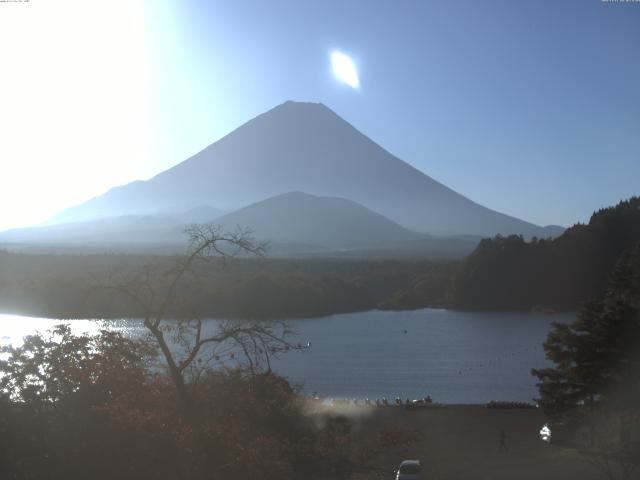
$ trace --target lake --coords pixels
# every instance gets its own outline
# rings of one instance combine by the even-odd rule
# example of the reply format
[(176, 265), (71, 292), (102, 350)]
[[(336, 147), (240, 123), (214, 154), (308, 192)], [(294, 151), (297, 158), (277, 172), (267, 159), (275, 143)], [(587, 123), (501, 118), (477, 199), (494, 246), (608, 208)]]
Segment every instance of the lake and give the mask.
[[(370, 311), (288, 321), (295, 331), (296, 342), (311, 343), (311, 348), (291, 352), (273, 361), (273, 369), (287, 378), (305, 393), (317, 392), (328, 397), (341, 398), (419, 398), (429, 394), (437, 403), (483, 403), (492, 400), (532, 401), (537, 395), (536, 380), (530, 373), (531, 369), (548, 366), (542, 346), (553, 321), (567, 323), (573, 320), (574, 314), (500, 313), (463, 312), (440, 309), (424, 309), (412, 311)], [(20, 343), (22, 337), (37, 330), (44, 331), (60, 321), (14, 315), (0, 315), (0, 344)], [(130, 336), (139, 336), (141, 332), (140, 322), (132, 319), (107, 323), (111, 328), (123, 331)], [(96, 332), (104, 323), (87, 320), (74, 320), (69, 322), (75, 332)], [(217, 320), (208, 320), (212, 327)]]

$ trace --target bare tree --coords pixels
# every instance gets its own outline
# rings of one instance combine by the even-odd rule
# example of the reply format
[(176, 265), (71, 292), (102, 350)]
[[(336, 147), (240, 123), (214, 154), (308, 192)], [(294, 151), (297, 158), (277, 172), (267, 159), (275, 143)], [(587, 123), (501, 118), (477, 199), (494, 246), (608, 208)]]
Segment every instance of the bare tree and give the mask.
[[(125, 276), (119, 275), (102, 284), (98, 288), (111, 290), (133, 302), (142, 315), (144, 326), (152, 336), (164, 358), (170, 377), (176, 388), (179, 411), (184, 415), (193, 415), (193, 389), (200, 372), (225, 358), (243, 359), (252, 375), (271, 368), (270, 358), (282, 352), (300, 348), (287, 340), (291, 332), (288, 326), (283, 322), (229, 320), (216, 322), (214, 328), (207, 331), (201, 314), (186, 301), (179, 289), (188, 277), (192, 277), (197, 285), (202, 283), (196, 265), (214, 260), (224, 263), (227, 259), (242, 254), (264, 256), (265, 245), (256, 241), (249, 230), (239, 229), (231, 233), (223, 231), (221, 227), (213, 224), (195, 224), (184, 230), (189, 239), (189, 246), (186, 253), (175, 258), (170, 266), (148, 265)], [(173, 315), (179, 317), (171, 319), (167, 315)]]

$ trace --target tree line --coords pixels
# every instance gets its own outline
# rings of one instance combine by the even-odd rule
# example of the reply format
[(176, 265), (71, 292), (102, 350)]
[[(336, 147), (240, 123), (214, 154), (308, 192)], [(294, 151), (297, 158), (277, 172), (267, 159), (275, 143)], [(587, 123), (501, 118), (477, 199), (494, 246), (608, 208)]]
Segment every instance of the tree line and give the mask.
[[(180, 285), (181, 295), (189, 298), (189, 307), (210, 318), (282, 319), (308, 317), (374, 309), (409, 309), (444, 305), (448, 302), (449, 288), (457, 266), (456, 262), (331, 259), (270, 259), (268, 253), (264, 258), (231, 258), (224, 265), (214, 262), (195, 266), (197, 277), (190, 276)], [(167, 269), (173, 265), (174, 257), (168, 256), (111, 254), (66, 255), (25, 254), (0, 251), (0, 311), (56, 318), (140, 318), (143, 312), (128, 298), (115, 298), (111, 291), (96, 291), (94, 287), (107, 279), (137, 272), (143, 268)], [(170, 309), (170, 315), (182, 315), (174, 304)]]
[(570, 228), (557, 238), (525, 240), (522, 236), (500, 236), (482, 240), (476, 249), (462, 264), (455, 277), (452, 290), (452, 302), (455, 307), (474, 310), (529, 310), (533, 309), (576, 310), (585, 302), (603, 292), (606, 286), (607, 276), (621, 255), (635, 245), (640, 239), (640, 197), (634, 197), (615, 206), (596, 211), (586, 225), (578, 224)]

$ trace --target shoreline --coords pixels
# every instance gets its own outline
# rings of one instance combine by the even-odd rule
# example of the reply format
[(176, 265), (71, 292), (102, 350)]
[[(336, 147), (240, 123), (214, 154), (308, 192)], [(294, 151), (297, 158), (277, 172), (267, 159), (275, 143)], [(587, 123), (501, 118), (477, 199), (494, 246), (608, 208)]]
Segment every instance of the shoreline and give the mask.
[[(473, 314), (504, 314), (523, 315), (527, 314), (544, 315), (553, 315), (574, 314), (578, 311), (571, 309), (564, 310), (542, 309), (516, 310), (484, 309), (472, 309), (456, 308), (450, 305), (435, 304), (417, 308), (373, 308), (357, 310), (342, 310), (331, 313), (305, 316), (263, 317), (237, 317), (233, 316), (223, 317), (207, 317), (202, 320), (228, 320), (251, 321), (298, 321), (311, 320), (334, 316), (354, 314), (362, 314), (371, 312), (390, 313), (418, 312), (427, 310), (438, 311), (444, 311)], [(136, 321), (142, 318), (134, 316), (105, 316), (89, 318), (85, 315), (62, 316), (48, 315), (43, 313), (4, 309), (0, 308), (0, 317), (7, 316), (23, 317), (31, 319), (42, 319), (58, 321)], [(184, 319), (171, 317), (170, 321), (179, 321)]]

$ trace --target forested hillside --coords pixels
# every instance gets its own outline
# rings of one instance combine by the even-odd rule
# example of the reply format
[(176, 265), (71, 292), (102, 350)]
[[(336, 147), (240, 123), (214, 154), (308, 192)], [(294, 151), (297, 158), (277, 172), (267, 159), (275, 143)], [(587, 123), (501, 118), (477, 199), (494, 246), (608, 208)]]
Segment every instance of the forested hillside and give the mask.
[[(458, 263), (452, 262), (328, 259), (238, 259), (228, 260), (225, 266), (215, 261), (198, 266), (198, 278), (186, 281), (179, 294), (185, 303), (206, 317), (249, 318), (281, 318), (308, 317), (373, 309), (409, 309), (443, 305)], [(99, 286), (110, 281), (132, 277), (150, 267), (159, 272), (168, 271), (173, 267), (173, 257), (158, 255), (49, 255), (19, 254), (0, 251), (0, 311), (55, 318), (107, 318), (138, 317), (143, 314), (125, 299)], [(179, 317), (182, 313), (177, 307), (171, 314)]]
[(522, 236), (499, 236), (481, 241), (477, 248), (465, 261), (456, 275), (453, 292), (454, 304), (457, 308), (471, 309), (498, 310), (545, 309), (568, 310), (576, 309), (587, 300), (598, 295), (604, 290), (609, 273), (620, 255), (640, 240), (640, 197), (634, 197), (615, 206), (596, 211), (587, 225), (577, 224), (555, 239), (533, 239), (527, 243)]

